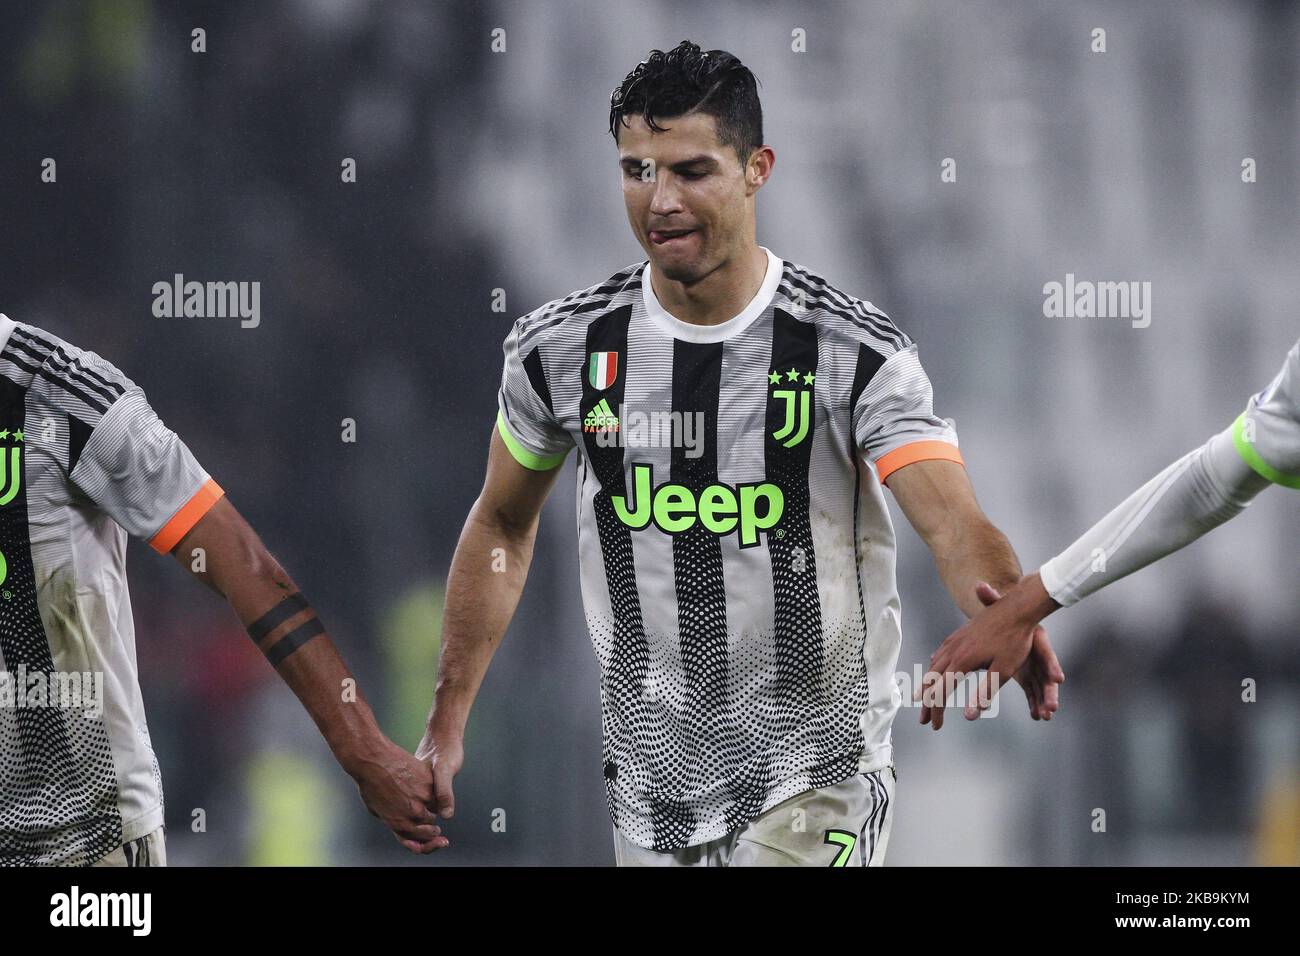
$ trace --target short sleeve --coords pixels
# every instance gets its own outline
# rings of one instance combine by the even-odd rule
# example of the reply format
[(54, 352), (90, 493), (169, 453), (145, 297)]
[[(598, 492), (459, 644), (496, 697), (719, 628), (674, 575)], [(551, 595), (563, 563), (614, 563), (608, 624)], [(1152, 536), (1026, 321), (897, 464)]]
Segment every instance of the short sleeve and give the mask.
[(1300, 341), (1291, 349), (1281, 370), (1267, 388), (1251, 398), (1246, 409), (1233, 425), (1233, 438), (1237, 452), (1255, 472), (1272, 482), (1300, 490)]
[(147, 540), (159, 553), (168, 553), (225, 493), (199, 464), (182, 440), (161, 421), (149, 404), (142, 389), (133, 385), (106, 410), (91, 432), (69, 476), (73, 483), (99, 508), (133, 536)]
[(497, 427), (503, 441), (517, 462), (527, 468), (540, 471), (550, 470), (560, 465), (574, 444), (572, 437), (557, 421), (552, 409), (551, 397), (537, 343), (522, 339), (520, 322), (516, 322), (503, 344), (504, 364), (501, 384), (498, 394)]
[(934, 415), (931, 383), (920, 363), (916, 345), (912, 344), (888, 357), (875, 372), (858, 397), (853, 410), (854, 437), (859, 452), (875, 465), (881, 482), (900, 468), (921, 460), (950, 460), (963, 465), (955, 429), (951, 423)]

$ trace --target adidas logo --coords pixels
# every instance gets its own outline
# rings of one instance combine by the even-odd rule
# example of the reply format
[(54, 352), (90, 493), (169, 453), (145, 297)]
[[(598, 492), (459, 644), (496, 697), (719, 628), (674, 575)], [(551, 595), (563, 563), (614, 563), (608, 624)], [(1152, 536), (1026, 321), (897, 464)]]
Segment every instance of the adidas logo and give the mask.
[(619, 430), (619, 419), (614, 414), (606, 400), (602, 398), (597, 404), (590, 409), (585, 418), (583, 427), (585, 432), (615, 432)]

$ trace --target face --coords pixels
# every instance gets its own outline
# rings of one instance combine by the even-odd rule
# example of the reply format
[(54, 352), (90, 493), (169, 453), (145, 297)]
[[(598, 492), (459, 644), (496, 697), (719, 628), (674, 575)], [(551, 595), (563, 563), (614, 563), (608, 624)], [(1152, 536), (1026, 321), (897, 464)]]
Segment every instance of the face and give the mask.
[(654, 132), (640, 115), (630, 116), (619, 132), (619, 158), (626, 211), (633, 231), (657, 272), (672, 280), (690, 283), (702, 279), (739, 252), (753, 232), (753, 196), (770, 171), (770, 148), (757, 150), (747, 166), (742, 166), (734, 150), (718, 141), (713, 117), (705, 114), (689, 114), (655, 122), (666, 131)]

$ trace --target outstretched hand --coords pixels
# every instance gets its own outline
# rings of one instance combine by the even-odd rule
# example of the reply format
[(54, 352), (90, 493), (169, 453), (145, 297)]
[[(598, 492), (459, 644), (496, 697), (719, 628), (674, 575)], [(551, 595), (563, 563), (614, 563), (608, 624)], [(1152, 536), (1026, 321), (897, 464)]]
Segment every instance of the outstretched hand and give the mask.
[(936, 731), (942, 727), (947, 694), (967, 673), (985, 669), (978, 684), (976, 700), (965, 707), (964, 714), (968, 720), (977, 719), (981, 711), (986, 710), (1008, 675), (1022, 685), (1033, 720), (1048, 720), (1059, 708), (1059, 685), (1065, 677), (1044, 630), (1037, 622), (1040, 618), (1025, 610), (1029, 603), (1019, 591), (1033, 587), (1037, 575), (1023, 579), (1004, 599), (994, 587), (981, 581), (975, 593), (986, 609), (949, 636), (931, 658), (930, 667), (913, 699), (922, 702), (920, 723), (929, 723)]

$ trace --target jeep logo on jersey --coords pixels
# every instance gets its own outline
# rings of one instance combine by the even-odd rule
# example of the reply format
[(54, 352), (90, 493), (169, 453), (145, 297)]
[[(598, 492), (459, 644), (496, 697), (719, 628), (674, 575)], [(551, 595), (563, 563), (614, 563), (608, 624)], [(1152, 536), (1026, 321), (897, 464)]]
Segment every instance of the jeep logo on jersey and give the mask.
[(785, 402), (784, 424), (772, 434), (772, 438), (781, 442), (787, 448), (797, 445), (806, 438), (809, 430), (815, 376), (814, 372), (801, 372), (797, 369), (791, 368), (783, 374), (775, 369), (769, 373), (769, 384), (775, 386), (783, 383), (792, 384), (795, 388), (772, 388), (772, 398)]
[(604, 352), (592, 352), (589, 356), (589, 382), (592, 387), (598, 390), (608, 389), (614, 382), (617, 376), (618, 364), (618, 351), (606, 351)]
[(665, 483), (653, 488), (653, 466), (647, 463), (633, 463), (633, 505), (630, 509), (627, 498), (621, 495), (610, 495), (617, 518), (633, 530), (642, 530), (652, 523), (663, 532), (673, 534), (685, 532), (698, 522), (710, 533), (721, 536), (737, 531), (741, 548), (759, 544), (759, 532), (772, 528), (781, 519), (784, 509), (784, 497), (780, 486), (770, 482), (745, 483), (734, 486), (718, 483), (705, 486), (697, 497), (688, 486), (675, 483)]
[[(7, 449), (0, 448), (0, 506), (9, 504), (16, 496), (20, 489), (22, 472), (21, 448), (16, 445)], [(21, 428), (12, 432), (6, 428), (0, 431), (0, 440), (11, 439), (19, 444), (25, 440)]]

